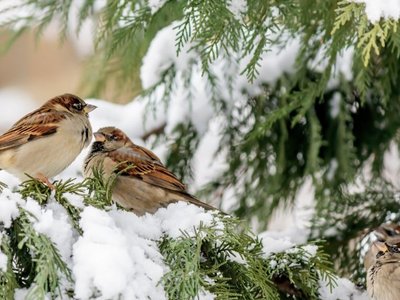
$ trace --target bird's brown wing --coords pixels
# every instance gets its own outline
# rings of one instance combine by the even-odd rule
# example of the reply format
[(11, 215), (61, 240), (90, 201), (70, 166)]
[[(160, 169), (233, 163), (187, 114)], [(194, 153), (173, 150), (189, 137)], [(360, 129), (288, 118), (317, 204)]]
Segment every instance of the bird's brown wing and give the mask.
[(0, 136), (0, 151), (9, 149), (17, 147), (22, 145), (29, 141), (54, 134), (57, 130), (60, 121), (66, 117), (63, 114), (55, 111), (39, 109), (29, 114), (24, 117), (10, 128), (7, 132)]
[(162, 164), (160, 159), (151, 151), (143, 147), (139, 146), (135, 144), (132, 144), (132, 146), (128, 148), (132, 149), (132, 151), (142, 156), (146, 159), (159, 162), (161, 164)]
[(175, 175), (166, 169), (158, 160), (156, 161), (148, 159), (145, 159), (141, 153), (137, 153), (134, 148), (124, 148), (109, 152), (108, 156), (116, 163), (116, 172), (123, 176), (131, 176), (142, 180), (147, 183), (173, 191), (182, 192), (186, 192), (186, 187), (177, 179)]
[(118, 150), (108, 153), (109, 157), (116, 163), (116, 171), (122, 176), (129, 176), (137, 178), (151, 185), (165, 189), (171, 192), (179, 194), (184, 197), (186, 201), (206, 209), (215, 209), (215, 208), (195, 198), (187, 192), (186, 187), (183, 183), (158, 160), (155, 161), (143, 159), (142, 153), (137, 153), (133, 147), (128, 149)]

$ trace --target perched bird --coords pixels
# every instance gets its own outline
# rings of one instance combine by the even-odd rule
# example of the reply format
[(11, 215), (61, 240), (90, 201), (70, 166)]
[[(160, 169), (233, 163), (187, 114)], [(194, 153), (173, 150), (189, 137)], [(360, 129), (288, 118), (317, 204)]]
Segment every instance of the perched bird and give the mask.
[[(388, 245), (400, 247), (400, 225), (392, 223), (387, 223), (381, 225), (373, 231), (373, 232), (378, 242), (386, 242)], [(370, 266), (374, 264), (376, 260), (376, 249), (374, 249), (374, 245), (373, 243), (367, 252), (364, 257), (364, 267), (367, 272)]]
[(400, 299), (400, 252), (398, 248), (378, 241), (373, 243), (372, 247), (373, 247), (376, 257), (376, 261), (369, 269), (367, 275), (367, 290), (370, 298), (374, 300), (396, 300)]
[(147, 149), (134, 144), (122, 131), (114, 127), (105, 127), (94, 133), (95, 139), (91, 151), (85, 161), (84, 168), (85, 177), (91, 177), (94, 166), (103, 168), (104, 175), (107, 179), (113, 174), (117, 174), (113, 188), (112, 195), (113, 200), (123, 207), (139, 215), (146, 213), (155, 213), (160, 207), (165, 207), (171, 203), (179, 201), (184, 201), (211, 210), (215, 208), (195, 198), (187, 192), (185, 185), (180, 182), (175, 175), (168, 170), (154, 153)]
[(74, 159), (78, 156), (82, 149), (90, 144), (92, 137), (92, 129), (87, 114), (97, 107), (93, 105), (87, 104), (77, 96), (70, 94), (64, 94), (51, 99), (39, 108), (31, 113), (25, 116), (16, 123), (6, 132), (0, 136), (0, 169), (3, 169), (23, 180), (27, 179), (27, 174), (38, 179), (51, 186), (48, 178), (52, 177), (58, 174), (71, 164)]

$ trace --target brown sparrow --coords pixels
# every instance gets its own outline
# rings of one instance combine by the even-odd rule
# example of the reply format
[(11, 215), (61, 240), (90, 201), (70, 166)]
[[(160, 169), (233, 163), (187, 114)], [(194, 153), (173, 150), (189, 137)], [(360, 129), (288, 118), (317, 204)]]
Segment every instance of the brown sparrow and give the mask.
[(48, 184), (49, 184), (48, 178), (55, 176), (65, 169), (79, 154), (84, 147), (88, 146), (92, 138), (92, 129), (88, 117), (88, 113), (96, 108), (96, 106), (88, 104), (78, 97), (71, 94), (65, 94), (51, 99), (39, 108), (31, 113), (25, 116), (12, 126), (7, 132), (0, 136), (0, 168), (5, 170), (23, 180), (28, 178), (26, 174), (37, 178)]
[(85, 161), (84, 168), (85, 177), (91, 177), (93, 167), (98, 167), (103, 168), (104, 175), (107, 179), (113, 174), (117, 174), (114, 184), (112, 196), (114, 201), (123, 207), (139, 215), (156, 212), (159, 208), (168, 206), (168, 204), (179, 201), (184, 201), (211, 210), (215, 208), (195, 198), (187, 192), (185, 185), (180, 182), (175, 175), (168, 170), (154, 153), (147, 149), (134, 144), (122, 131), (114, 127), (105, 127), (94, 133), (95, 139), (91, 151)]
[[(373, 232), (378, 242), (386, 242), (388, 245), (400, 247), (400, 226), (397, 224), (391, 223), (387, 223), (381, 225), (373, 231)], [(374, 264), (376, 260), (376, 254), (377, 252), (375, 248), (373, 243), (367, 252), (364, 257), (364, 267), (367, 272), (370, 266)]]
[(400, 299), (400, 252), (398, 248), (379, 241), (373, 243), (373, 247), (376, 257), (376, 261), (369, 269), (367, 275), (367, 290), (370, 298), (376, 300), (395, 300)]

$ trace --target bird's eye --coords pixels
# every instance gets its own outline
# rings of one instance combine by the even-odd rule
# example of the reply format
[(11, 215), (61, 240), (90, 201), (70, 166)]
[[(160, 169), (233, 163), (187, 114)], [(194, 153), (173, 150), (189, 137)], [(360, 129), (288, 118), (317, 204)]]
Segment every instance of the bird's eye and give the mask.
[(110, 134), (105, 135), (107, 136), (107, 140), (112, 141), (117, 141), (118, 139), (118, 137), (116, 135)]
[(395, 245), (386, 245), (388, 246), (388, 250), (393, 253), (400, 253), (400, 252), (399, 248)]
[(81, 102), (77, 102), (72, 105), (74, 108), (75, 109), (79, 111), (81, 111), (84, 107), (82, 103)]

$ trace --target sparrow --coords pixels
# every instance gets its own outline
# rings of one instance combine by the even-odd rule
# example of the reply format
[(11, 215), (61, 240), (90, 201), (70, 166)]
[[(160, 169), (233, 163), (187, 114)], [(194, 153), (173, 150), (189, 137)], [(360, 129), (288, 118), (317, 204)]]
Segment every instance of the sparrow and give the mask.
[(395, 300), (400, 299), (400, 252), (398, 247), (391, 246), (386, 243), (376, 241), (373, 244), (374, 253), (376, 256), (376, 262), (368, 269), (367, 278), (367, 290), (370, 298), (374, 300)]
[[(382, 242), (386, 242), (388, 245), (400, 247), (400, 225), (392, 223), (387, 223), (381, 225), (373, 231), (374, 236), (376, 237), (377, 241)], [(376, 249), (374, 249), (373, 243), (368, 250), (364, 257), (364, 267), (367, 272), (370, 266), (374, 264), (376, 260)]]
[(92, 129), (88, 117), (88, 113), (94, 110), (97, 106), (87, 104), (77, 96), (70, 94), (63, 94), (49, 100), (38, 109), (28, 114), (18, 121), (6, 132), (0, 136), (0, 168), (5, 170), (22, 180), (27, 180), (29, 176), (34, 177), (51, 186), (48, 178), (50, 178), (58, 174), (71, 164), (74, 159), (78, 156), (82, 149), (90, 144), (92, 137)]
[(135, 214), (140, 215), (147, 213), (155, 213), (159, 208), (168, 206), (171, 202), (184, 201), (202, 207), (207, 210), (214, 210), (215, 208), (197, 199), (188, 193), (185, 185), (171, 172), (165, 167), (157, 156), (151, 151), (143, 147), (134, 144), (125, 133), (114, 127), (105, 127), (94, 133), (95, 141), (92, 146), (91, 150), (84, 163), (84, 171), (85, 177), (90, 177), (94, 168), (102, 168), (106, 179), (113, 175), (116, 176), (112, 192), (112, 199), (124, 208), (134, 212)]

